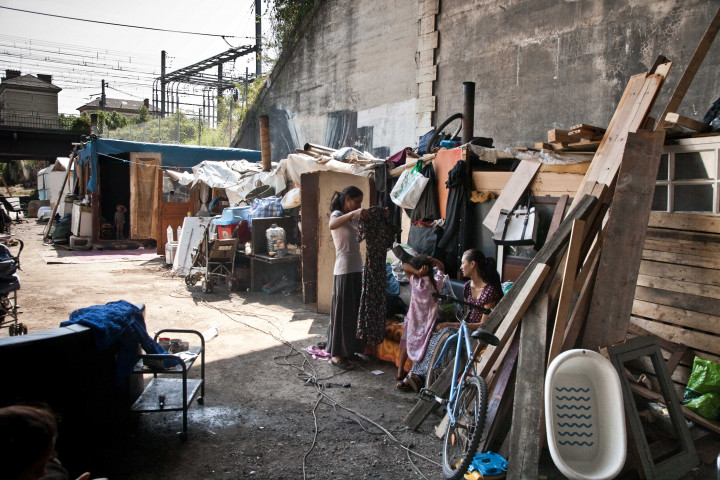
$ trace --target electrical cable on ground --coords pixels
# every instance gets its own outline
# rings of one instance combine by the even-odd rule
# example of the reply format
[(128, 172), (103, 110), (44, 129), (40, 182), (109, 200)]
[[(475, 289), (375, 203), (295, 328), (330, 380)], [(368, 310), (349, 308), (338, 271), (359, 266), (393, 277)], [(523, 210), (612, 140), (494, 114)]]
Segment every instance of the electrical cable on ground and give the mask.
[[(290, 347), (291, 351), (284, 357), (288, 366), (301, 370), (300, 378), (305, 377), (305, 382), (313, 384), (318, 395), (318, 399), (312, 410), (315, 426), (313, 440), (310, 447), (303, 457), (302, 467), (303, 471), (303, 478), (306, 478), (306, 459), (315, 447), (319, 428), (317, 422), (317, 409), (322, 402), (332, 406), (335, 411), (338, 407), (356, 416), (377, 428), (392, 441), (405, 451), (412, 466), (419, 475), (427, 480), (412, 460), (410, 454), (414, 455), (439, 467), (440, 464), (429, 458), (412, 450), (411, 447), (405, 445), (392, 434), (388, 429), (357, 411), (343, 405), (325, 392), (320, 379), (317, 378), (317, 373), (303, 351), (290, 342), (271, 333), (241, 320), (232, 317), (228, 312), (209, 303), (204, 298), (200, 301), (207, 307), (218, 311), (226, 316), (231, 320), (270, 336), (277, 341)], [(299, 366), (290, 364), (287, 360), (291, 355), (298, 355), (303, 356), (303, 361)], [(264, 315), (250, 314), (254, 317), (263, 319)], [(269, 320), (264, 319), (279, 331), (280, 329)], [(305, 372), (306, 364), (312, 373)], [(367, 432), (365, 428), (360, 424), (361, 428)], [(348, 372), (340, 372), (343, 374)]]

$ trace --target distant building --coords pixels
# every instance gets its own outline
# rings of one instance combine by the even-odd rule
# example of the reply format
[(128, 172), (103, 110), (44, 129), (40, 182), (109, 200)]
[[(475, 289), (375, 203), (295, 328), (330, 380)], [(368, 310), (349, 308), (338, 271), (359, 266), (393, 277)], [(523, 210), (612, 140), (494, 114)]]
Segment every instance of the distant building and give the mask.
[(5, 76), (0, 79), (0, 124), (41, 128), (58, 128), (58, 93), (62, 89), (52, 84), (52, 75), (22, 75), (20, 70), (5, 70)]
[[(142, 101), (136, 100), (126, 100), (122, 99), (106, 98), (104, 111), (109, 112), (116, 112), (127, 117), (139, 116), (139, 110), (143, 105), (148, 109), (149, 113), (153, 114), (154, 108), (149, 105), (149, 98)], [(100, 104), (101, 98), (99, 97), (76, 109), (82, 114), (87, 114), (89, 115), (101, 111)]]

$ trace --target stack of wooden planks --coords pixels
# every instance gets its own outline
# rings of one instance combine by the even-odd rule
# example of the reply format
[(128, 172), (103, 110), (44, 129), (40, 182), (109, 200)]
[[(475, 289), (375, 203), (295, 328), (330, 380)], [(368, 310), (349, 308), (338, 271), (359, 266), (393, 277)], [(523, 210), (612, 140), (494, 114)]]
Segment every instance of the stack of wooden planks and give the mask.
[(591, 152), (596, 151), (606, 131), (604, 128), (586, 124), (573, 125), (569, 130), (556, 129), (552, 129), (547, 132), (547, 142), (536, 142), (534, 145), (535, 149), (547, 150), (557, 152)]
[[(678, 394), (680, 398), (687, 383), (695, 356), (720, 363), (720, 218), (711, 216), (674, 213), (652, 212), (647, 230), (633, 302), (631, 323), (628, 327), (628, 333), (633, 336), (650, 334), (658, 337)], [(686, 410), (685, 414), (695, 422), (720, 434), (720, 422), (697, 418)], [(645, 368), (646, 374), (652, 378), (652, 368)]]
[[(591, 341), (594, 350), (612, 340), (616, 331), (621, 330), (624, 340), (630, 319), (633, 288), (636, 280), (657, 170), (664, 138), (664, 131), (656, 133), (640, 130), (670, 68), (670, 63), (661, 63), (653, 71), (632, 77), (568, 212), (516, 282), (488, 317), (484, 328), (498, 336), (502, 342), (496, 347), (488, 346), (477, 369), (489, 384), (491, 402), (482, 449), (492, 449), (506, 455), (509, 462), (508, 479), (537, 478), (540, 453), (543, 440), (543, 387), (546, 365), (560, 352)], [(537, 169), (525, 176), (515, 186), (512, 178), (495, 205), (515, 203), (525, 188)], [(407, 425), (416, 429), (433, 408), (425, 402), (419, 402), (406, 418)], [(430, 389), (442, 396), (449, 386), (451, 372), (445, 371)], [(624, 261), (623, 272), (611, 281), (605, 281), (618, 261)], [(621, 245), (626, 254), (618, 255), (617, 245)], [(625, 309), (625, 323), (615, 320), (622, 317)], [(565, 203), (557, 219), (563, 218)], [(633, 267), (632, 257), (637, 257), (637, 266)], [(630, 295), (618, 295), (624, 288)], [(600, 302), (613, 298), (618, 296), (618, 301)]]

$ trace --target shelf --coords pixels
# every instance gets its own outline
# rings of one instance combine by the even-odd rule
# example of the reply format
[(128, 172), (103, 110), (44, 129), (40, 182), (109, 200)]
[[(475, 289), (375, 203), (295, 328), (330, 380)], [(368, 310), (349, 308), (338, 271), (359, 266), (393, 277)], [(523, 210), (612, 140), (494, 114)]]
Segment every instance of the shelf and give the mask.
[[(151, 359), (152, 357), (145, 355), (138, 360), (134, 367), (134, 373), (139, 374), (149, 374), (153, 373), (158, 374), (170, 374), (175, 373), (182, 374), (182, 369), (180, 365), (176, 365), (168, 368), (154, 368), (143, 364), (143, 358)], [(195, 357), (184, 359), (186, 370), (190, 370), (195, 361), (199, 358), (202, 351), (202, 346), (190, 346), (188, 351), (195, 354)], [(158, 361), (162, 360), (162, 357), (158, 357)]]
[[(186, 407), (183, 406), (191, 404), (203, 383), (202, 379), (187, 379), (187, 392), (185, 404), (183, 404), (182, 392), (183, 388), (183, 379), (177, 378), (162, 378), (158, 377), (152, 379), (148, 385), (132, 406), (132, 411), (137, 412), (181, 411)], [(159, 400), (159, 395), (164, 395), (165, 399), (164, 408), (160, 409)]]

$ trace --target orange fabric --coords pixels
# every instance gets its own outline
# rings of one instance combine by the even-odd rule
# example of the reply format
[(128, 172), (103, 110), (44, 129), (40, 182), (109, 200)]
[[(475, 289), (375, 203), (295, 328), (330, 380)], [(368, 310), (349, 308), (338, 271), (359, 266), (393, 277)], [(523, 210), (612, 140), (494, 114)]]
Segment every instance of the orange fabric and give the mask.
[[(377, 358), (392, 363), (397, 366), (397, 364), (400, 354), (400, 348), (399, 344), (402, 336), (404, 325), (393, 322), (386, 325), (386, 339), (381, 344), (376, 347), (375, 354)], [(409, 371), (414, 363), (408, 359), (405, 364), (404, 370)]]

